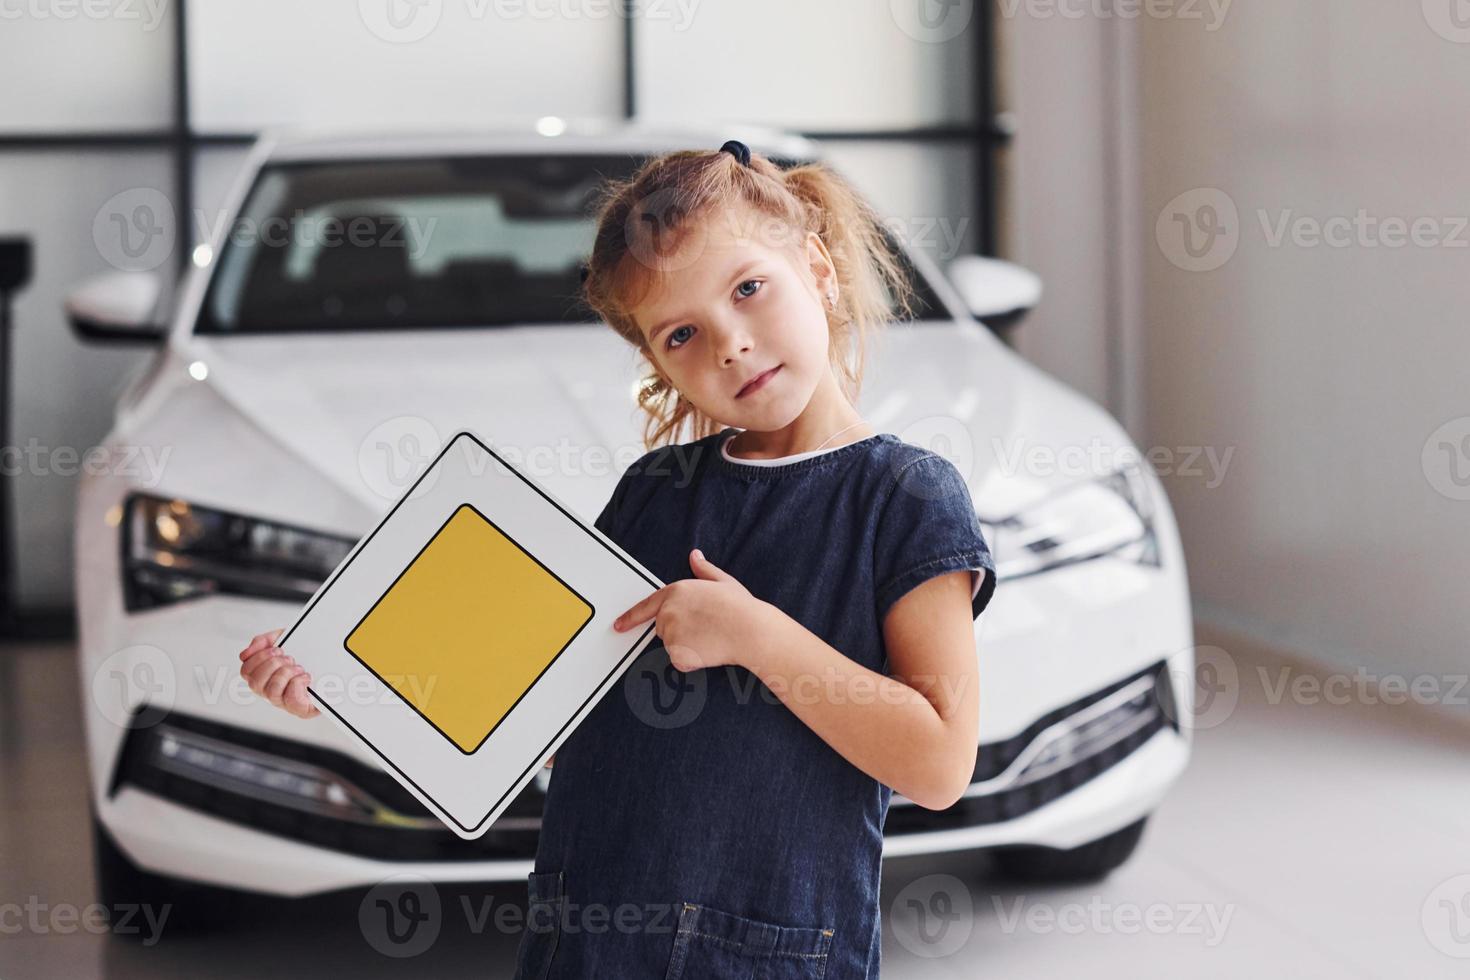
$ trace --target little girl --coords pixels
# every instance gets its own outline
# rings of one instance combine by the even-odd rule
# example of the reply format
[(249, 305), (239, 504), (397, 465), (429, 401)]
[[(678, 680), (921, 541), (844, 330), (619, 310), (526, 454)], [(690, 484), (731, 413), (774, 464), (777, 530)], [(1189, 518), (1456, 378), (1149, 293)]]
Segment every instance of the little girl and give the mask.
[[(623, 613), (614, 628), (657, 636), (556, 752), (528, 894), (530, 916), (517, 953), (517, 980), (734, 980), (870, 980), (879, 976), (882, 827), (893, 789), (932, 810), (952, 806), (973, 778), (978, 742), (978, 675), (973, 623), (993, 594), (994, 566), (963, 478), (947, 459), (869, 426), (855, 410), (867, 335), (909, 309), (910, 288), (872, 210), (834, 171), (815, 163), (783, 170), (733, 139), (718, 151), (679, 151), (651, 160), (627, 180), (605, 184), (584, 288), (588, 304), (642, 355), (651, 371), (639, 393), (649, 451), (624, 471), (595, 526), (667, 584)], [(251, 687), (306, 715), (305, 675), (272, 681), (256, 668)], [(671, 440), (687, 424), (692, 441)]]

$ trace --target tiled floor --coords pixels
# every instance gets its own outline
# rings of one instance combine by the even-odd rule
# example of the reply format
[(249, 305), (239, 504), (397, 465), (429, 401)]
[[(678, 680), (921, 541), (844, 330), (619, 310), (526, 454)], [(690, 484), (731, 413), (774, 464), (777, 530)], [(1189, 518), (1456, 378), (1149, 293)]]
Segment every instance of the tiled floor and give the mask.
[[(1240, 678), (1240, 700), (1226, 718), (1208, 713), (1187, 775), (1155, 816), (1134, 859), (1102, 884), (1056, 890), (998, 882), (977, 854), (891, 861), (884, 871), (884, 978), (1030, 978), (1086, 975), (1090, 978), (1405, 977), (1470, 977), (1470, 876), (1470, 841), (1470, 727), (1421, 707), (1275, 697), (1281, 669), (1300, 677), (1306, 671), (1238, 639), (1201, 629), (1199, 641), (1223, 649)], [(78, 923), (33, 918), (29, 907), (82, 909), (94, 900), (74, 664), (66, 647), (0, 647), (0, 968), (0, 980), (149, 977), (510, 976), (517, 936), (476, 918), (488, 901), (519, 903), (525, 889), (443, 891), (445, 926), (429, 950), (411, 958), (390, 958), (373, 950), (358, 927), (359, 895), (342, 895), (283, 910), (281, 919), (201, 937), (168, 934), (150, 947), (90, 931)], [(973, 913), (959, 918), (944, 942), (921, 942), (905, 887), (934, 873), (963, 879)]]

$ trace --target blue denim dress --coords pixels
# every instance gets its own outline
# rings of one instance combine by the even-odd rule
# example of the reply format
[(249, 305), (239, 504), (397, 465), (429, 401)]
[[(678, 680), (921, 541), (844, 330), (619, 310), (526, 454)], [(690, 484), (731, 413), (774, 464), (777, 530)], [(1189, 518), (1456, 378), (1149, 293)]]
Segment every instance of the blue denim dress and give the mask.
[[(842, 758), (744, 667), (728, 666), (680, 673), (656, 638), (558, 749), (546, 797), (534, 870), (528, 877), (529, 918), (518, 949), (518, 980), (819, 980), (870, 980), (879, 976), (882, 829), (892, 790)], [(954, 570), (984, 569), (972, 602), (977, 617), (994, 589), (994, 566), (963, 478), (949, 460), (886, 433), (774, 465), (726, 459), (722, 443), (740, 430), (729, 427), (704, 439), (653, 450), (628, 467), (595, 525), (666, 583), (692, 576), (687, 557), (695, 546), (762, 600), (770, 601), (852, 660), (887, 674), (881, 619), (898, 598), (928, 578)]]

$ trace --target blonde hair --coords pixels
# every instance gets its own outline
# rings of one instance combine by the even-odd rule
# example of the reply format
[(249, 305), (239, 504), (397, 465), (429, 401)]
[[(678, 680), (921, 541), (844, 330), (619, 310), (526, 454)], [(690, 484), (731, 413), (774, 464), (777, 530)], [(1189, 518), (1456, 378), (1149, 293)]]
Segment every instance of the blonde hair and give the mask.
[(721, 426), (684, 398), (661, 372), (631, 312), (658, 280), (690, 261), (686, 247), (707, 216), (743, 203), (794, 231), (816, 233), (829, 250), (838, 288), (837, 309), (826, 311), (829, 325), (829, 360), (845, 395), (855, 402), (860, 389), (869, 338), (892, 317), (910, 315), (913, 290), (902, 265), (890, 248), (878, 215), (845, 179), (822, 163), (807, 163), (784, 170), (753, 150), (746, 165), (728, 151), (674, 151), (648, 161), (626, 180), (610, 179), (602, 185), (597, 202), (597, 230), (583, 285), (583, 301), (620, 335), (641, 352), (651, 370), (640, 383), (637, 402), (646, 415), (643, 439), (646, 450), (676, 439), (686, 424), (695, 440), (715, 433)]

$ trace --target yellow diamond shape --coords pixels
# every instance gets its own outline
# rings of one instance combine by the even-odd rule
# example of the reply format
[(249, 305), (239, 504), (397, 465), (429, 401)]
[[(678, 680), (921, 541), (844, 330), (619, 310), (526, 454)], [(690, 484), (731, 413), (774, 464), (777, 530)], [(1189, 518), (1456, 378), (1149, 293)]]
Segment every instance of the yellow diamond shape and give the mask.
[(346, 638), (345, 647), (467, 755), (477, 749), (595, 613), (590, 604), (467, 502), (459, 507)]

